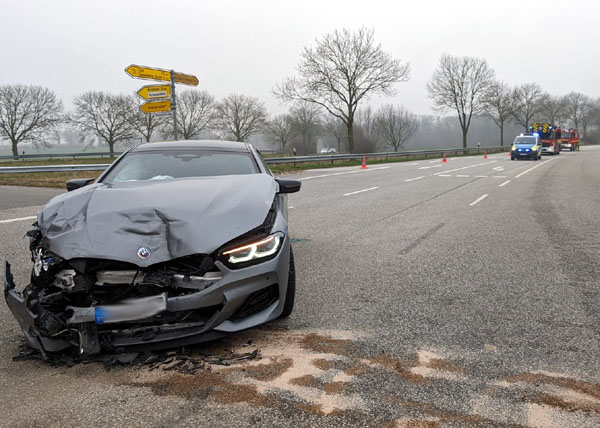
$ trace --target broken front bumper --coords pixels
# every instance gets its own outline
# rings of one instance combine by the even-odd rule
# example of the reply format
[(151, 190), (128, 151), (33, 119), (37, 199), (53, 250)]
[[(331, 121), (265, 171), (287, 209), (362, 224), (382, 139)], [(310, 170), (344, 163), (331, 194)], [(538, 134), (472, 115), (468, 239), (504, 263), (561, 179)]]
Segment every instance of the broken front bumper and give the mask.
[[(201, 291), (174, 297), (164, 297), (166, 309), (169, 313), (174, 313), (205, 309), (210, 310), (206, 320), (202, 322), (157, 323), (156, 319), (148, 318), (134, 324), (104, 324), (103, 319), (88, 315), (95, 312), (95, 308), (77, 308), (69, 317), (47, 311), (39, 303), (33, 287), (26, 287), (23, 293), (17, 292), (9, 262), (5, 263), (5, 297), (8, 305), (23, 330), (28, 345), (43, 352), (55, 352), (74, 346), (79, 348), (80, 353), (97, 353), (106, 348), (113, 351), (159, 349), (181, 346), (212, 340), (230, 333), (257, 326), (277, 318), (282, 312), (286, 294), (289, 269), (289, 239), (286, 235), (282, 248), (276, 257), (263, 263), (233, 271), (217, 261), (216, 265), (223, 274), (221, 279)], [(75, 340), (63, 340), (64, 331), (73, 331)]]

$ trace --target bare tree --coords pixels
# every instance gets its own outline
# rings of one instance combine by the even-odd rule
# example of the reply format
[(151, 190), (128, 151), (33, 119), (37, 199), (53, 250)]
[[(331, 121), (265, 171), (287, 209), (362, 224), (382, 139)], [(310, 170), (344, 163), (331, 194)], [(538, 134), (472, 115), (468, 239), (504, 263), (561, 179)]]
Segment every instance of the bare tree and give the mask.
[(355, 146), (358, 151), (364, 153), (372, 152), (376, 151), (378, 139), (379, 139), (379, 130), (376, 115), (370, 105), (357, 110), (355, 117), (355, 128), (356, 133), (355, 140)]
[(565, 97), (560, 97), (548, 94), (543, 97), (540, 113), (543, 119), (549, 123), (558, 125), (562, 125), (566, 118), (566, 108)]
[(177, 94), (177, 107), (176, 112), (178, 133), (184, 139), (191, 139), (198, 136), (200, 132), (209, 130), (212, 126), (216, 117), (217, 107), (214, 97), (206, 91), (201, 91), (190, 89)]
[(538, 84), (533, 84), (524, 84), (516, 88), (513, 93), (514, 101), (514, 108), (513, 117), (519, 125), (523, 126), (526, 132), (529, 132), (529, 128), (534, 118), (542, 112), (545, 101), (547, 95)]
[(487, 116), (489, 116), (500, 129), (500, 145), (503, 146), (504, 140), (504, 131), (505, 123), (512, 117), (514, 110), (514, 99), (512, 91), (504, 82), (496, 82), (490, 86), (485, 99), (485, 112)]
[(153, 113), (145, 113), (140, 110), (140, 106), (146, 102), (136, 95), (133, 95), (128, 97), (129, 103), (127, 119), (131, 127), (143, 137), (146, 142), (150, 142), (152, 136), (155, 132), (160, 130), (169, 120), (163, 116), (159, 116)]
[(380, 45), (375, 43), (373, 29), (362, 28), (355, 32), (345, 29), (328, 34), (317, 40), (316, 47), (305, 47), (300, 57), (300, 61), (297, 67), (298, 76), (289, 78), (276, 86), (274, 93), (281, 99), (287, 101), (304, 101), (317, 104), (342, 121), (347, 126), (349, 152), (354, 153), (355, 148), (353, 127), (355, 113), (360, 102), (367, 99), (372, 94), (394, 95), (393, 84), (408, 80), (410, 68), (408, 64), (403, 64), (388, 53), (383, 51)]
[(0, 137), (6, 138), (12, 143), (12, 152), (13, 156), (18, 156), (18, 145), (22, 142), (30, 142), (36, 145), (47, 142), (52, 133), (64, 120), (62, 103), (52, 91), (40, 86), (16, 85), (0, 85)]
[(236, 94), (231, 94), (217, 104), (215, 126), (223, 135), (230, 135), (237, 141), (243, 142), (251, 135), (261, 130), (268, 120), (268, 115), (264, 103), (254, 97)]
[(316, 133), (319, 129), (321, 124), (321, 112), (319, 108), (313, 104), (301, 102), (290, 108), (290, 113), (292, 129), (295, 133), (301, 137), (302, 148), (301, 153), (304, 154), (314, 153), (316, 150), (316, 143), (314, 139)]
[(281, 114), (268, 121), (265, 127), (265, 133), (270, 142), (276, 146), (281, 153), (285, 152), (285, 147), (291, 139), (293, 134), (291, 118), (289, 114)]
[(494, 72), (488, 65), (485, 59), (469, 57), (455, 57), (444, 53), (440, 59), (438, 66), (431, 79), (427, 84), (428, 95), (433, 99), (437, 111), (442, 112), (455, 110), (462, 130), (463, 148), (467, 148), (467, 136), (472, 117), (485, 111), (487, 93), (494, 81)]
[(418, 120), (416, 116), (401, 106), (396, 106), (389, 104), (381, 107), (376, 115), (380, 138), (397, 152), (410, 137), (415, 134), (418, 128)]
[(323, 122), (323, 128), (326, 133), (334, 137), (336, 141), (337, 145), (337, 150), (340, 154), (342, 150), (342, 142), (347, 141), (347, 129), (343, 121), (336, 117), (331, 115), (327, 115)]
[(565, 96), (565, 108), (567, 116), (575, 128), (581, 128), (582, 134), (585, 136), (586, 131), (592, 109), (592, 101), (590, 97), (581, 93), (571, 92)]
[(94, 91), (90, 91), (79, 96), (74, 99), (75, 110), (70, 117), (70, 121), (87, 137), (96, 137), (108, 144), (111, 155), (114, 155), (114, 145), (131, 139), (133, 131), (133, 129), (128, 119), (130, 112), (130, 102), (127, 96), (123, 95), (115, 95), (104, 92)]

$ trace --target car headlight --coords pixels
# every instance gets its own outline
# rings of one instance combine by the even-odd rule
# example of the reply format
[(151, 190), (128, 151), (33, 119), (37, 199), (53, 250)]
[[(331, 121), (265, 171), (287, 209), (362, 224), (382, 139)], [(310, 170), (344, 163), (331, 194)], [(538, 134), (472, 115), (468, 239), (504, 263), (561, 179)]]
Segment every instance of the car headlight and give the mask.
[(284, 236), (283, 232), (277, 232), (253, 242), (246, 243), (237, 245), (232, 248), (228, 248), (221, 252), (221, 256), (229, 263), (234, 265), (248, 263), (256, 260), (265, 259), (276, 254), (279, 250), (282, 244)]
[(532, 146), (531, 150), (533, 151), (537, 151), (538, 150), (538, 146)]
[(515, 145), (513, 145), (511, 149), (512, 151), (516, 151), (517, 149)]

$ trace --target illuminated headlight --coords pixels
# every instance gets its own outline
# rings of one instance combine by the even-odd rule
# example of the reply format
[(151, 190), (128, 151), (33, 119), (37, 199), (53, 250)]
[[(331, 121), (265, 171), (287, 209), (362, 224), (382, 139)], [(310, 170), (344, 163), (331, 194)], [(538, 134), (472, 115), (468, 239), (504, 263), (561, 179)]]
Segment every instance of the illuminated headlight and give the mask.
[(538, 146), (536, 145), (537, 146), (532, 146), (531, 150), (533, 151), (537, 151), (538, 150)]
[(515, 145), (513, 145), (511, 149), (512, 151), (516, 151), (517, 149)]
[(279, 250), (283, 241), (284, 235), (282, 232), (276, 232), (262, 239), (235, 247), (227, 250), (221, 253), (230, 264), (238, 264), (250, 262), (268, 257), (276, 254)]

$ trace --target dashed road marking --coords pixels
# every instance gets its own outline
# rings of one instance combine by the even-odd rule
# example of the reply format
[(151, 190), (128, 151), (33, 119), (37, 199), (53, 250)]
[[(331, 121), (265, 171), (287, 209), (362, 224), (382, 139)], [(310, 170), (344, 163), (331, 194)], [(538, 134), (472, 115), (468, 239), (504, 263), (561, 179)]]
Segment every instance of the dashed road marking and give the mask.
[(486, 162), (485, 162), (473, 165), (463, 167), (437, 173), (433, 174), (436, 175), (442, 174), (446, 173), (453, 172), (466, 169), (475, 167), (483, 165), (486, 165), (497, 162), (495, 161), (488, 161)]
[(418, 177), (410, 179), (405, 180), (405, 182), (409, 182), (417, 180), (424, 178), (425, 178), (425, 176), (422, 176)]
[(438, 175), (438, 177), (452, 177), (452, 175), (446, 174), (442, 174)]
[(555, 159), (549, 159), (523, 172), (515, 176), (515, 178), (518, 178), (524, 175), (541, 166)]
[(469, 206), (473, 206), (485, 199), (485, 198), (489, 196), (489, 194), (485, 194), (483, 195), (474, 201), (469, 204)]
[(504, 182), (499, 185), (499, 187), (502, 187), (508, 184), (508, 182), (509, 184), (511, 180), (508, 180)]
[(2, 220), (0, 220), (0, 223), (10, 223), (15, 222), (28, 220), (37, 219), (37, 216), (29, 216), (25, 217), (17, 218)]
[(456, 175), (456, 177), (463, 178), (468, 178), (471, 176), (467, 175)]
[(383, 166), (385, 167), (367, 168), (367, 169), (348, 171), (335, 173), (318, 175), (314, 176), (304, 177), (299, 178), (301, 181), (313, 179), (318, 178), (328, 177), (335, 176), (343, 175), (352, 174), (363, 172), (375, 171), (387, 169), (391, 168), (391, 166)]
[(373, 187), (371, 188), (365, 189), (348, 193), (344, 194), (343, 195), (343, 196), (347, 196), (356, 194), (373, 190), (380, 188), (378, 187)]

